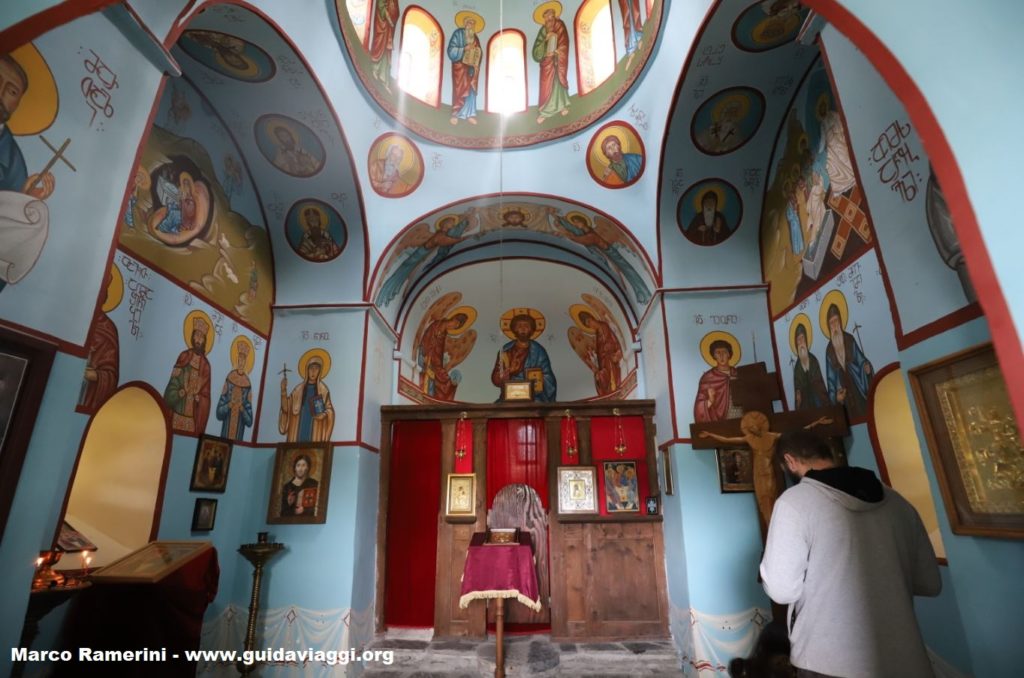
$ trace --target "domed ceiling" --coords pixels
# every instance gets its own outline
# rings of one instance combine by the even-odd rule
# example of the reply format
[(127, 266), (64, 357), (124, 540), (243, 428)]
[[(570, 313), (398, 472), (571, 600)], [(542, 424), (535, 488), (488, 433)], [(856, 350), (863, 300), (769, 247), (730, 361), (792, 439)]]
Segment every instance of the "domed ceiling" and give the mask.
[(551, 0), (531, 3), (511, 1), (469, 3), (447, 0), (423, 0), (415, 5), (397, 0), (335, 0), (340, 31), (354, 67), (367, 92), (393, 118), (412, 131), (439, 144), (467, 148), (523, 147), (567, 136), (594, 123), (623, 97), (642, 71), (652, 51), (661, 25), (663, 0)]

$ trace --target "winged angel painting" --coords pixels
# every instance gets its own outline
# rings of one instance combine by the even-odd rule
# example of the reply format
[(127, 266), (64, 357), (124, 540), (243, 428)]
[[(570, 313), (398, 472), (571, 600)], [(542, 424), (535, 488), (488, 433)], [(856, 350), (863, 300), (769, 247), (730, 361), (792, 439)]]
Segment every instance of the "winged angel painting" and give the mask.
[(618, 324), (605, 304), (593, 295), (582, 294), (583, 303), (573, 304), (568, 311), (575, 324), (567, 330), (570, 344), (574, 350), (593, 373), (596, 391), (599, 396), (611, 395), (621, 387), (621, 381), (624, 341)]
[(455, 369), (471, 352), (477, 339), (477, 331), (471, 328), (477, 317), (477, 310), (469, 305), (457, 306), (462, 298), (462, 293), (453, 291), (441, 296), (429, 309), (419, 324), (413, 346), (416, 354), (422, 392), (435, 399), (445, 401), (454, 401), (455, 394), (462, 377), (461, 373)]

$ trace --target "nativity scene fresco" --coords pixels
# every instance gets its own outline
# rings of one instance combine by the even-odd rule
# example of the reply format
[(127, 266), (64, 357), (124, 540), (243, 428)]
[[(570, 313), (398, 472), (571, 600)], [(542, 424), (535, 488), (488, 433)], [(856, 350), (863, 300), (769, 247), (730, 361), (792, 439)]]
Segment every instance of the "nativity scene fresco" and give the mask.
[[(167, 91), (133, 177), (129, 199), (121, 219), (119, 243), (122, 248), (230, 312), (235, 318), (266, 334), (270, 325), (270, 302), (273, 297), (270, 248), (267, 232), (259, 222), (235, 209), (234, 202), (246, 205), (246, 213), (254, 213), (248, 206), (254, 193), (248, 174), (240, 167), (237, 148), (216, 138), (229, 138), (216, 118), (204, 115), (204, 99), (185, 83), (175, 83)], [(203, 141), (179, 134), (175, 130), (203, 137)]]
[(335, 0), (340, 31), (356, 72), (375, 101), (408, 129), (436, 143), (467, 148), (524, 146), (547, 141), (575, 132), (597, 120), (629, 90), (649, 58), (661, 25), (663, 1), (619, 0), (551, 0), (530, 4), (467, 6), (432, 0), (413, 5), (399, 0)]
[(761, 221), (761, 254), (765, 280), (771, 284), (770, 302), (773, 316), (779, 315), (873, 245), (874, 236), (865, 198), (857, 179), (843, 121), (837, 108), (825, 69), (819, 59), (813, 66), (786, 117), (769, 170), (768, 186)]

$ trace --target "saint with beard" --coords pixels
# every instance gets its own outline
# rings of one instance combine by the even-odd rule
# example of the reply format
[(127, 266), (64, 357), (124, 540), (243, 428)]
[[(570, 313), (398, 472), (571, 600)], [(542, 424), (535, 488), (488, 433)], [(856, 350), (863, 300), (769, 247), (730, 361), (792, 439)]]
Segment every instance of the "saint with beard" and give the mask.
[(701, 211), (696, 214), (687, 227), (686, 236), (693, 242), (700, 245), (709, 246), (716, 245), (723, 241), (731, 234), (724, 215), (718, 209), (718, 193), (712, 189), (705, 192), (700, 199)]
[(843, 319), (838, 303), (833, 302), (827, 306), (826, 317), (826, 326), (829, 343), (826, 352), (826, 376), (829, 396), (834, 403), (844, 405), (851, 420), (863, 418), (867, 412), (867, 396), (873, 372), (872, 366), (859, 346), (853, 335), (845, 331)]
[(404, 149), (399, 144), (392, 144), (388, 148), (384, 157), (372, 161), (370, 167), (370, 178), (373, 188), (379, 193), (386, 196), (400, 196), (409, 192), (412, 186), (401, 177), (401, 166), (405, 153)]
[(305, 228), (303, 235), (298, 247), (298, 253), (308, 260), (321, 262), (333, 259), (340, 254), (341, 249), (327, 229), (321, 210), (311, 206), (305, 208), (302, 212), (301, 222)]
[(810, 338), (808, 329), (809, 325), (809, 320), (801, 314), (794, 322), (792, 331), (793, 341), (797, 360), (794, 364), (793, 378), (795, 394), (795, 409), (800, 410), (828, 406), (830, 402), (829, 394), (825, 384), (819, 362), (816, 356), (810, 353), (809, 348)]

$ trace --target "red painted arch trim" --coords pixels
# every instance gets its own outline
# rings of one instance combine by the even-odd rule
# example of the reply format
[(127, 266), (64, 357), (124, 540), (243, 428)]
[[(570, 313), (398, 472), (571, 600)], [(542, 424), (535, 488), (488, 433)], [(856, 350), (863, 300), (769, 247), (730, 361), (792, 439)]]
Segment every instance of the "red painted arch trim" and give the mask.
[[(4, 45), (4, 51), (9, 51), (35, 39), (45, 33), (59, 26), (102, 9), (121, 0), (65, 0), (65, 1), (28, 17), (0, 31), (0, 45)], [(17, 0), (8, 0), (13, 3)]]
[(877, 371), (870, 384), (867, 401), (868, 405), (866, 421), (869, 437), (881, 479), (886, 486), (892, 486), (889, 474), (878, 434), (875, 410), (876, 406), (875, 399), (877, 388), (884, 377), (900, 369), (900, 362), (894, 362), (886, 365)]
[(154, 513), (149, 538), (149, 542), (157, 539), (159, 530), (173, 441), (173, 434), (171, 426), (171, 414), (161, 394), (147, 382), (131, 381), (122, 385), (97, 407), (97, 411), (89, 419), (80, 441), (73, 466), (67, 480), (67, 485), (52, 543), (56, 543), (69, 503), (71, 492), (81, 459), (82, 453), (96, 416), (107, 402), (121, 392), (132, 387), (139, 388), (152, 397), (160, 409), (165, 424), (165, 446), (157, 494), (154, 504)]
[(656, 196), (656, 225), (658, 266), (656, 270), (657, 280), (664, 281), (663, 267), (664, 257), (661, 233), (662, 229), (662, 221), (661, 210), (668, 144), (672, 122), (681, 99), (680, 95), (698, 47), (712, 18), (716, 13), (722, 0), (714, 0), (710, 5), (700, 25), (695, 33), (693, 41), (687, 53), (671, 99), (672, 103), (668, 110), (663, 127), (664, 131), (662, 141), (658, 167), (659, 171)]
[(914, 80), (890, 50), (870, 29), (837, 0), (805, 0), (806, 5), (820, 14), (852, 42), (869, 60), (903, 104), (925, 146), (950, 208), (953, 224), (961, 244), (972, 280), (988, 322), (997, 355), (1017, 417), (1024, 420), (1024, 350), (981, 232), (964, 179), (952, 148), (926, 98)]
[(443, 212), (487, 198), (501, 197), (505, 201), (520, 199), (537, 198), (550, 199), (568, 205), (584, 208), (606, 219), (618, 228), (623, 235), (632, 243), (634, 250), (640, 254), (647, 266), (646, 272), (650, 275), (655, 288), (661, 285), (661, 278), (646, 249), (627, 227), (614, 217), (605, 212), (586, 203), (555, 195), (532, 192), (498, 193), (494, 192), (471, 196), (444, 204), (411, 220), (407, 226), (393, 236), (390, 242), (383, 249), (374, 266), (364, 297), (365, 301), (373, 301), (369, 293), (375, 290), (383, 263), (388, 260), (401, 239), (408, 231), (421, 222), (432, 220)]

